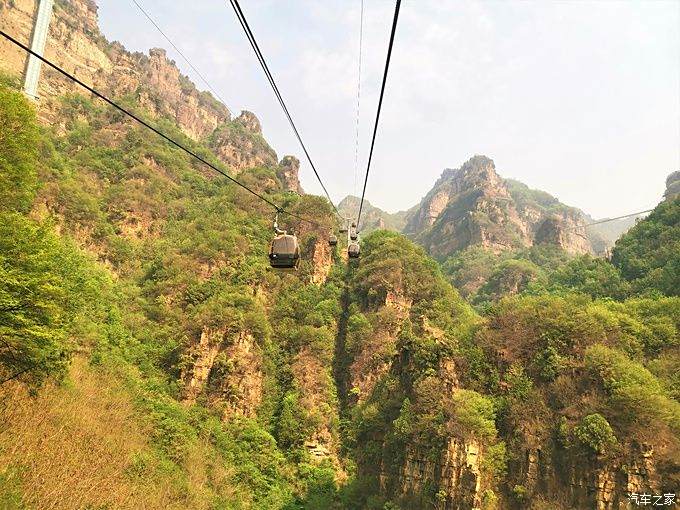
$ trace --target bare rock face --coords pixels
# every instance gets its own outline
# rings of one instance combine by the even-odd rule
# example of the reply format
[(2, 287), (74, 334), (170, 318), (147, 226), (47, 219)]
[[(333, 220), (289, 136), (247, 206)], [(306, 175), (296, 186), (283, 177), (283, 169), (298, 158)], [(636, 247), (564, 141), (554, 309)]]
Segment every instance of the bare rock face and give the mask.
[(567, 215), (561, 217), (557, 216), (552, 216), (543, 220), (535, 235), (535, 244), (549, 244), (558, 246), (571, 253), (579, 254), (582, 253), (588, 253), (592, 251), (591, 246), (585, 234), (584, 220)]
[(315, 243), (312, 258), (313, 270), (312, 279), (312, 283), (319, 285), (323, 284), (327, 279), (333, 264), (332, 253), (332, 247), (329, 246), (327, 240), (323, 238), (319, 238)]
[(243, 127), (244, 129), (252, 134), (258, 135), (262, 135), (261, 125), (258, 118), (252, 112), (244, 110), (235, 120), (235, 122)]
[[(376, 229), (384, 229), (396, 231), (402, 231), (404, 227), (407, 211), (401, 211), (394, 213), (389, 213), (379, 208), (372, 205), (369, 200), (365, 199), (363, 205), (360, 229), (362, 233), (367, 234)], [(353, 218), (357, 216), (359, 210), (360, 198), (352, 195), (347, 195), (338, 205), (338, 210), (343, 217), (349, 218)]]
[(531, 237), (528, 225), (520, 217), (504, 182), (496, 173), (493, 161), (483, 156), (475, 156), (458, 169), (445, 171), (432, 189), (421, 202), (419, 207), (409, 215), (404, 231), (426, 247), (433, 256), (444, 256), (471, 245), (479, 245), (494, 251), (499, 251), (521, 247), (531, 243)]
[(184, 391), (183, 400), (188, 403), (194, 403), (203, 390), (213, 367), (216, 358), (220, 350), (225, 333), (224, 329), (213, 330), (209, 329), (204, 329), (201, 333), (199, 342), (193, 346), (192, 352), (189, 354), (186, 366), (182, 372), (181, 377), (184, 383)]
[[(276, 168), (278, 157), (263, 139), (260, 123), (253, 113), (245, 111), (233, 122), (228, 108), (207, 92), (198, 90), (188, 77), (182, 75), (175, 63), (167, 58), (165, 50), (157, 48), (151, 49), (148, 55), (128, 52), (120, 43), (107, 41), (99, 31), (96, 4), (90, 0), (66, 0), (55, 3), (44, 56), (85, 82), (111, 97), (132, 96), (141, 107), (155, 117), (168, 117), (174, 120), (187, 136), (195, 140), (207, 140), (224, 163), (232, 167), (237, 172), (246, 168), (262, 166)], [(83, 89), (43, 64), (38, 92), (40, 99), (37, 104), (40, 117), (47, 122), (55, 121), (58, 108), (58, 96), (69, 92), (83, 93)], [(0, 28), (23, 41), (30, 41), (37, 2), (30, 0), (0, 0)], [(0, 43), (0, 70), (22, 77), (27, 57), (23, 51), (3, 39)]]
[(229, 333), (227, 328), (220, 328), (215, 330), (205, 329), (201, 333), (199, 342), (192, 346), (186, 357), (186, 363), (181, 375), (184, 386), (183, 401), (192, 405), (202, 394), (211, 407), (223, 409), (224, 420), (235, 415), (254, 417), (262, 400), (264, 380), (262, 368), (262, 353), (253, 336), (248, 332)]
[(526, 490), (525, 501), (532, 501), (548, 495), (571, 508), (584, 508), (600, 510), (626, 510), (631, 507), (627, 495), (633, 493), (663, 494), (652, 457), (652, 452), (641, 448), (629, 450), (622, 458), (610, 459), (577, 455), (563, 449), (548, 439), (541, 447), (527, 446), (523, 460), (516, 470), (519, 476), (515, 481)]
[(281, 182), (284, 190), (294, 192), (300, 194), (304, 194), (304, 191), (301, 186), (298, 175), (299, 173), (300, 162), (295, 156), (288, 155), (283, 157), (283, 158), (278, 165), (276, 173), (277, 176)]
[(237, 175), (245, 169), (262, 167), (275, 168), (277, 164), (277, 156), (275, 152), (262, 137), (260, 123), (256, 116), (250, 112), (245, 111), (232, 122), (225, 123), (217, 127), (208, 139), (208, 145), (224, 163), (231, 167), (233, 173)]
[(663, 197), (667, 200), (672, 200), (680, 196), (680, 171), (675, 171), (668, 176), (666, 180), (666, 190)]
[(306, 413), (315, 417), (315, 425), (304, 445), (314, 461), (318, 462), (328, 460), (339, 468), (339, 438), (334, 434), (332, 423), (335, 415), (331, 412), (321, 413), (320, 408), (329, 410), (328, 399), (331, 394), (333, 382), (330, 365), (322, 361), (319, 356), (306, 347), (299, 352), (294, 358), (291, 367), (294, 380), (300, 394), (299, 403)]

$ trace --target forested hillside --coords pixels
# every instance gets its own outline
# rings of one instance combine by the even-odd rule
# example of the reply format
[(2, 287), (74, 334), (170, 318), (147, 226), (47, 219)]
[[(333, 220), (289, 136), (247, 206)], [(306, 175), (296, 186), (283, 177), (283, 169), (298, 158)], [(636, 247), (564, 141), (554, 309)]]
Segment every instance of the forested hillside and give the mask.
[[(501, 193), (481, 201), (475, 221), (487, 246), (465, 245), (469, 238), (455, 238), (459, 224), (439, 241), (462, 248), (437, 261), (406, 235), (380, 228), (361, 238), (361, 258), (348, 261), (344, 239), (330, 248), (327, 233), (340, 227), (327, 200), (301, 193), (295, 157), (279, 158), (264, 138), (257, 117), (248, 111), (237, 117), (183, 80), (183, 92), (205, 110), (201, 117), (173, 108), (177, 83), (140, 72), (144, 82), (133, 90), (117, 90), (118, 82), (99, 76), (120, 103), (227, 174), (309, 222), (281, 213), (279, 225), (298, 234), (302, 262), (296, 271), (273, 271), (267, 258), (275, 209), (109, 106), (49, 79), (45, 91), (55, 95), (36, 104), (25, 98), (14, 75), (0, 78), (0, 509), (251, 509), (624, 510), (630, 493), (677, 493), (680, 482), (680, 198), (670, 196), (617, 242), (610, 260), (547, 243), (520, 243), (529, 233), (506, 194), (523, 210), (540, 207), (551, 214), (563, 206), (518, 184), (502, 182), (484, 157), (469, 163), (470, 173), (453, 172), (443, 182), (451, 191), (459, 180), (487, 175), (483, 190)], [(458, 207), (475, 194), (462, 193), (441, 211), (464, 222)], [(133, 59), (123, 49), (96, 38), (119, 62)], [(68, 15), (89, 4), (64, 2), (60, 16)], [(434, 221), (424, 238), (450, 228)], [(130, 77), (150, 63), (138, 55)], [(90, 36), (70, 24), (80, 41)]]
[[(147, 135), (106, 109), (76, 95), (63, 98), (62, 128), (39, 127), (26, 99), (6, 85), (2, 89), (3, 146), (2, 333), (3, 414), (1, 491), (4, 506), (40, 508), (66, 501), (118, 507), (183, 508), (380, 508), (389, 500), (405, 508), (488, 508), (571, 501), (575, 508), (586, 508), (596, 499), (614, 507), (630, 488), (672, 488), (676, 482), (680, 410), (677, 397), (679, 303), (676, 298), (637, 298), (618, 302), (596, 299), (609, 296), (622, 300), (616, 287), (578, 285), (607, 262), (572, 262), (550, 276), (553, 287), (499, 302), (480, 316), (463, 301), (424, 252), (398, 233), (377, 232), (367, 237), (358, 267), (312, 255), (320, 233), (299, 226), (307, 260), (295, 276), (274, 274), (264, 265), (270, 218), (258, 203), (220, 179), (210, 178), (177, 150)], [(611, 272), (637, 264), (652, 249), (658, 256), (646, 272), (672, 271), (676, 250), (669, 250), (665, 263), (647, 233), (654, 228), (677, 240), (677, 221), (669, 219), (678, 202), (667, 202), (618, 244)], [(297, 210), (332, 225), (329, 206), (317, 198), (281, 194), (273, 171), (261, 168), (244, 175), (252, 186), (275, 193)], [(64, 484), (61, 465), (78, 474), (78, 484)], [(324, 264), (331, 264), (328, 280), (311, 283)], [(625, 486), (617, 485), (624, 465), (629, 474)], [(611, 481), (591, 495), (601, 476)], [(105, 465), (87, 461), (94, 450)]]

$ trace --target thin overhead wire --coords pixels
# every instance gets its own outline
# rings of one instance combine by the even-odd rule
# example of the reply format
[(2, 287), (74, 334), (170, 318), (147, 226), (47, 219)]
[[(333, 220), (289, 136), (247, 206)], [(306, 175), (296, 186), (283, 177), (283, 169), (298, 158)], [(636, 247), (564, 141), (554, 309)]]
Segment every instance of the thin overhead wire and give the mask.
[(251, 29), (239, 4), (238, 0), (229, 0), (231, 5), (262, 68), (294, 132), (317, 179), (336, 214), (340, 216), (339, 212), (322, 181), (320, 176), (313, 162), (288, 109), (277, 85), (262, 53)]
[(608, 218), (603, 220), (601, 220), (584, 225), (582, 225), (568, 229), (563, 230), (568, 231), (575, 230), (609, 222), (621, 219), (637, 216), (653, 211), (655, 209), (649, 209), (647, 210), (641, 211), (620, 216), (612, 218)]
[(226, 106), (227, 104), (215, 90), (205, 77), (203, 75), (165, 33), (150, 15), (140, 4), (137, 0), (132, 0), (132, 1), (140, 11), (156, 29), (175, 50), (190, 67), (219, 101)]
[(354, 171), (353, 194), (356, 196), (358, 184), (358, 164), (359, 152), (360, 114), (361, 85), (362, 57), (363, 31), (364, 4), (364, 0), (360, 0), (360, 14), (358, 60), (357, 87), (356, 117), (355, 134), (355, 146)]
[(361, 216), (370, 169), (379, 121), (380, 115), (388, 73), (391, 56), (396, 32), (401, 0), (396, 0), (395, 8), (391, 32), (386, 60), (377, 111), (367, 166), (363, 187), (359, 211), (356, 223), (358, 230), (359, 227)]
[(185, 146), (171, 138), (136, 115), (121, 106), (93, 88), (80, 80), (57, 65), (32, 50), (28, 47), (5, 32), (0, 29), (0, 34), (8, 40), (26, 52), (34, 56), (67, 78), (76, 83), (103, 101), (136, 121), (173, 145), (180, 149), (237, 185), (271, 206), (277, 211), (316, 226), (322, 226), (320, 223), (300, 216), (294, 213), (287, 211), (272, 201), (232, 177)]

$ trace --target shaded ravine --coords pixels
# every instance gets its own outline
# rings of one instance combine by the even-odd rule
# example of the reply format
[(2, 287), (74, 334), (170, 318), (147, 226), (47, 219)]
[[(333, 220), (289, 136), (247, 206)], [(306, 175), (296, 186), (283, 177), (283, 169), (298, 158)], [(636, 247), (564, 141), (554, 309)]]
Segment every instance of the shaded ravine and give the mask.
[[(349, 418), (349, 406), (348, 391), (349, 369), (350, 361), (346, 349), (347, 329), (349, 316), (350, 294), (351, 267), (348, 265), (344, 279), (344, 286), (341, 298), (342, 311), (338, 322), (333, 361), (333, 374), (337, 391), (339, 406), (339, 415), (341, 423), (346, 422)], [(341, 427), (341, 433), (344, 437), (344, 427)], [(345, 443), (343, 436), (343, 444)]]

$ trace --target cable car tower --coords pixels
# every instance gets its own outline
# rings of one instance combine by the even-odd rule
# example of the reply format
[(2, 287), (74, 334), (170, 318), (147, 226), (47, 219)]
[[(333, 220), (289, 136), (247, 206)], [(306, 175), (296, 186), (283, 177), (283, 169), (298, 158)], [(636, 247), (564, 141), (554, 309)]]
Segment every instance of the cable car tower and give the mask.
[[(31, 50), (37, 54), (42, 56), (44, 52), (53, 8), (54, 0), (39, 0), (38, 8), (32, 35)], [(23, 88), (26, 95), (35, 100), (38, 100), (38, 86), (42, 62), (38, 58), (33, 55), (29, 55), (25, 72)]]

